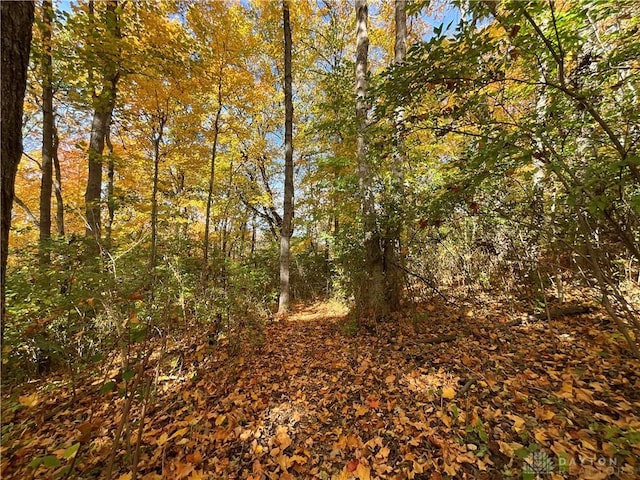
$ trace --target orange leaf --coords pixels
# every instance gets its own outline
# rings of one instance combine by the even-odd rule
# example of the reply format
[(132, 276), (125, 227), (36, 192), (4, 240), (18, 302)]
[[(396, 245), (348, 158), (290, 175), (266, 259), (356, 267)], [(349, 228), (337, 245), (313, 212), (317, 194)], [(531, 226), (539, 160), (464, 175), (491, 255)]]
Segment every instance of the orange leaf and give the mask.
[(173, 433), (173, 435), (169, 438), (175, 438), (182, 437), (187, 433), (189, 429), (188, 427), (183, 427), (185, 428), (182, 428)]
[(356, 407), (355, 416), (357, 418), (366, 414), (368, 410), (366, 406), (362, 405), (359, 405)]
[(370, 408), (375, 409), (379, 408), (380, 404), (380, 398), (370, 397), (366, 400), (366, 403)]
[(283, 451), (291, 445), (292, 440), (287, 431), (287, 427), (281, 426), (276, 429), (276, 435), (275, 440), (281, 449)]
[(35, 407), (38, 403), (39, 401), (37, 392), (32, 393), (34, 394), (28, 395), (23, 395), (19, 396), (19, 403), (24, 406), (31, 408), (31, 407)]
[(445, 399), (452, 399), (455, 397), (456, 393), (453, 387), (444, 387), (442, 390), (442, 397)]
[(370, 468), (365, 465), (361, 463), (359, 463), (354, 473), (357, 478), (361, 480), (369, 480), (371, 479)]
[(160, 446), (164, 445), (168, 440), (169, 438), (166, 432), (163, 432), (156, 442), (157, 445)]
[(192, 454), (188, 454), (185, 459), (190, 463), (196, 464), (201, 462), (203, 457), (202, 458), (202, 454), (198, 451), (197, 451)]
[(81, 435), (78, 439), (81, 443), (86, 443), (90, 441), (91, 437), (91, 433), (93, 429), (93, 425), (89, 422), (85, 422), (80, 425), (76, 428), (80, 431)]
[(176, 472), (176, 478), (179, 479), (184, 478), (188, 475), (194, 470), (194, 466), (192, 464), (188, 464), (179, 462), (177, 462), (176, 467), (177, 465)]
[(144, 296), (139, 292), (135, 292), (130, 295), (129, 294), (128, 300), (134, 301), (139, 300), (143, 300), (144, 298)]

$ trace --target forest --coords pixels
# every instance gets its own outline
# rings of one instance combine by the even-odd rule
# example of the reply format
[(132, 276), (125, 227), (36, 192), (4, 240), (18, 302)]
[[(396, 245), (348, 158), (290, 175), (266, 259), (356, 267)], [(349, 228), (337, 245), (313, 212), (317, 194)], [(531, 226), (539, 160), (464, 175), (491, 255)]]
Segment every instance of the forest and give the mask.
[(2, 72), (1, 234), (2, 264), (0, 476), (9, 479), (414, 479), (633, 480), (640, 476), (640, 4), (632, 0), (23, 0), (1, 2)]

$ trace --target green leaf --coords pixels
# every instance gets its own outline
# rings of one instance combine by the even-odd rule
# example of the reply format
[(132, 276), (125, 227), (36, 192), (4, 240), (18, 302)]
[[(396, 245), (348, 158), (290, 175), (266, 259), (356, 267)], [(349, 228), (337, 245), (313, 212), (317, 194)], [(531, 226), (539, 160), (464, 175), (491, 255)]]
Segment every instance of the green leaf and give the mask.
[(57, 456), (52, 455), (48, 455), (44, 457), (43, 457), (42, 461), (45, 466), (53, 468), (56, 467), (60, 466), (60, 461)]
[(455, 419), (458, 419), (459, 415), (459, 411), (456, 405), (454, 404), (453, 404), (450, 409)]
[(36, 457), (29, 462), (28, 466), (35, 469), (39, 467), (41, 465), (42, 461), (42, 457)]
[(68, 459), (74, 456), (78, 450), (80, 445), (80, 443), (79, 442), (74, 444), (69, 447), (64, 451), (63, 456), (64, 459)]
[(133, 370), (129, 369), (128, 369), (124, 371), (122, 375), (123, 379), (125, 382), (129, 382), (132, 379), (135, 374)]
[(110, 391), (115, 387), (116, 383), (113, 381), (107, 381), (102, 387), (100, 391), (102, 394), (106, 393)]
[(132, 342), (136, 343), (140, 343), (145, 337), (146, 330), (146, 326), (143, 324), (135, 324), (131, 326), (131, 338)]

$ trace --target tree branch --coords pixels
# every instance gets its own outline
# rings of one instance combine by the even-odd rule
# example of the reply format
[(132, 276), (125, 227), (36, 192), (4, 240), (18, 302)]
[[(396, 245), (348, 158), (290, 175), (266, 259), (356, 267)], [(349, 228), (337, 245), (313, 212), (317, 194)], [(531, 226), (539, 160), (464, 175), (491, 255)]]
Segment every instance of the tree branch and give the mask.
[(33, 224), (39, 228), (39, 222), (37, 218), (31, 211), (27, 205), (18, 197), (14, 195), (14, 200), (17, 205), (22, 208), (25, 213), (27, 217)]

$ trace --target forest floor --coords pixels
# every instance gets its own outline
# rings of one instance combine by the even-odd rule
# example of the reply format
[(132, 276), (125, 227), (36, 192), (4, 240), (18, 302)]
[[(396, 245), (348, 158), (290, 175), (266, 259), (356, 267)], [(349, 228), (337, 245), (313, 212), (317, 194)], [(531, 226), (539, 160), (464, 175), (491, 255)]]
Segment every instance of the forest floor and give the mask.
[[(640, 363), (629, 357), (624, 342), (602, 314), (560, 316), (549, 321), (480, 307), (460, 309), (437, 302), (421, 305), (394, 321), (380, 324), (376, 331), (356, 330), (345, 309), (336, 303), (327, 302), (298, 307), (288, 318), (266, 324), (263, 333), (245, 338), (232, 352), (224, 341), (211, 347), (202, 332), (170, 341), (161, 359), (155, 354), (147, 361), (147, 372), (135, 371), (119, 384), (148, 394), (135, 396), (103, 391), (104, 381), (119, 370), (88, 373), (76, 382), (74, 397), (64, 376), (53, 375), (2, 394), (2, 478), (79, 478), (107, 478), (122, 479), (330, 478), (339, 479), (486, 479), (531, 478), (574, 479), (640, 478)], [(114, 449), (114, 437), (123, 438)]]

